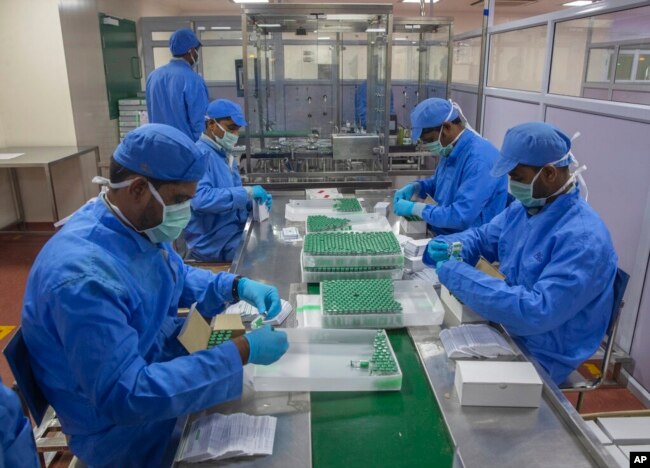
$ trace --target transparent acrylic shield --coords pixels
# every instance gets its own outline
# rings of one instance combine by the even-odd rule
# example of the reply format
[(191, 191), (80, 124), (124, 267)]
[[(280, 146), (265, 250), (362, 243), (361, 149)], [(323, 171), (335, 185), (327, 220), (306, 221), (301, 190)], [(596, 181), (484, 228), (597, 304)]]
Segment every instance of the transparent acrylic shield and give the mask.
[(277, 362), (268, 366), (255, 365), (246, 371), (255, 391), (397, 391), (401, 389), (402, 373), (393, 350), (389, 344), (390, 354), (397, 364), (397, 372), (389, 374), (374, 373), (370, 368), (356, 368), (351, 365), (352, 361), (368, 360), (373, 353), (373, 343), (377, 330), (334, 330), (297, 328), (283, 330), (288, 334), (289, 348), (286, 354)]

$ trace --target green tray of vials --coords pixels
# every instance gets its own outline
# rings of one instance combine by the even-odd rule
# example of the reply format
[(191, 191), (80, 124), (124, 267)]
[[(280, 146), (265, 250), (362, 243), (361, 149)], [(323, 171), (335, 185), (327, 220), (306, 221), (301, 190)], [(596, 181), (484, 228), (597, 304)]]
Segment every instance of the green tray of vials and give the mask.
[(342, 198), (337, 200), (333, 206), (336, 211), (343, 212), (362, 212), (363, 210), (361, 205), (357, 198)]
[(342, 214), (332, 216), (320, 215), (311, 215), (307, 217), (306, 228), (306, 233), (318, 232), (341, 231), (368, 232), (392, 232), (392, 227), (386, 217), (376, 213), (340, 213)]
[(357, 198), (342, 198), (340, 199), (323, 199), (301, 200), (290, 200), (285, 206), (285, 217), (288, 221), (297, 222), (305, 222), (309, 216), (320, 215), (332, 217), (345, 218), (352, 215), (364, 213), (364, 210)]
[(302, 257), (304, 267), (357, 267), (364, 266), (401, 268), (405, 262), (396, 236), (391, 232), (326, 232), (324, 233), (309, 233), (305, 235)]
[[(332, 307), (327, 304), (328, 286), (323, 287), (328, 281), (321, 282), (318, 294), (296, 294), (296, 314), (300, 327), (306, 328), (347, 329), (355, 329), (362, 328), (371, 329), (398, 328), (416, 326), (431, 326), (440, 325), (444, 317), (444, 308), (432, 285), (420, 280), (383, 280), (391, 281), (393, 289), (393, 298), (400, 306), (399, 310), (376, 310), (371, 312), (362, 309), (358, 311), (347, 313), (342, 313), (337, 310), (331, 314)], [(346, 292), (357, 293), (353, 288)], [(366, 306), (373, 300), (368, 299)], [(343, 299), (344, 303), (351, 299)]]
[(393, 281), (389, 279), (361, 279), (357, 280), (344, 280), (322, 281), (321, 286), (322, 306), (324, 314), (329, 315), (362, 314), (382, 314), (402, 312), (402, 305), (395, 300)]
[(308, 217), (306, 226), (307, 232), (315, 232), (338, 231), (345, 231), (350, 230), (350, 220), (343, 218), (338, 218), (321, 215), (313, 215)]

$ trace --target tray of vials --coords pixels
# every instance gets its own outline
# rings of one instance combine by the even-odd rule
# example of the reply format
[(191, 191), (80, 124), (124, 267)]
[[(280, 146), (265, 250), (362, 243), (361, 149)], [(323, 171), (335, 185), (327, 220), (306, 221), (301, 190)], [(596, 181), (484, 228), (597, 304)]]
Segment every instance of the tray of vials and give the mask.
[(321, 233), (309, 233), (305, 235), (302, 254), (303, 266), (307, 268), (318, 267), (391, 267), (395, 269), (403, 267), (404, 259), (399, 243), (394, 233), (390, 232), (325, 232)]
[(296, 295), (298, 321), (302, 327), (328, 328), (398, 328), (410, 326), (431, 326), (441, 324), (444, 317), (444, 310), (438, 295), (431, 284), (420, 280), (360, 279), (362, 280), (338, 280), (321, 282), (320, 295)]
[(296, 328), (283, 330), (287, 333), (289, 345), (287, 353), (278, 361), (268, 366), (247, 366), (246, 374), (255, 391), (396, 391), (401, 390), (402, 380), (402, 372), (389, 340), (384, 330), (346, 330), (308, 329)]
[(307, 217), (306, 224), (306, 233), (337, 231), (372, 232), (387, 232), (392, 231), (391, 226), (386, 217), (375, 213), (343, 213), (335, 216), (317, 215), (311, 215)]
[(401, 267), (374, 267), (370, 266), (352, 267), (304, 267), (301, 262), (302, 283), (319, 283), (326, 280), (349, 279), (369, 279), (388, 278), (396, 280), (402, 279), (404, 271)]
[(366, 212), (357, 198), (340, 198), (338, 199), (325, 199), (303, 200), (290, 200), (285, 207), (285, 217), (288, 221), (301, 222), (306, 221), (308, 216), (315, 215), (322, 215), (334, 217), (344, 214), (357, 213), (361, 213)]

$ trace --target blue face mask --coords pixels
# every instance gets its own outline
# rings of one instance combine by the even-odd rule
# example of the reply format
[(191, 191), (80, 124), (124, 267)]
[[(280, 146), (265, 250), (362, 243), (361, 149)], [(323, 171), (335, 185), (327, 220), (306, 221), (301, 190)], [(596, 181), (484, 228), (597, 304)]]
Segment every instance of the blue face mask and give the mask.
[[(104, 200), (123, 222), (131, 227), (138, 232), (144, 233), (152, 243), (171, 242), (177, 239), (188, 224), (191, 217), (191, 211), (190, 200), (178, 204), (166, 205), (158, 192), (152, 184), (148, 182), (149, 188), (154, 197), (161, 205), (163, 209), (163, 217), (161, 223), (155, 227), (143, 230), (137, 229), (123, 214), (119, 208), (111, 203), (105, 195), (105, 191), (103, 191), (102, 196)], [(131, 179), (118, 183), (111, 183), (109, 180), (102, 177), (94, 177), (93, 182), (116, 189), (127, 187), (136, 179)]]
[(450, 154), (453, 149), (453, 142), (446, 146), (442, 146), (441, 139), (442, 131), (444, 127), (441, 127), (439, 134), (439, 137), (437, 141), (429, 142), (424, 145), (427, 150), (442, 157), (446, 157)]
[[(582, 167), (578, 171), (574, 172), (564, 185), (550, 196), (542, 198), (535, 198), (533, 195), (535, 182), (541, 173), (543, 168), (540, 169), (529, 184), (514, 181), (509, 177), (509, 191), (525, 208), (532, 208), (541, 207), (545, 205), (548, 199), (564, 192), (568, 186), (574, 182), (576, 177), (587, 167)], [(548, 165), (554, 165), (565, 159), (568, 155), (559, 160)]]
[(215, 122), (216, 124), (224, 133), (223, 137), (218, 137), (216, 134), (212, 133), (214, 139), (221, 147), (227, 151), (231, 151), (235, 146), (239, 138), (238, 136), (230, 132), (223, 127), (217, 122)]

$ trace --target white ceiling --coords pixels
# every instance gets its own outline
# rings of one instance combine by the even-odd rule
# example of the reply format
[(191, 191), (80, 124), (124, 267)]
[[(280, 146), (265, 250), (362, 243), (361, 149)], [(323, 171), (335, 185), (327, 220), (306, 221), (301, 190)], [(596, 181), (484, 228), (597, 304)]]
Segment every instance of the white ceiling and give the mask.
[[(204, 15), (232, 15), (240, 13), (242, 7), (227, 0), (155, 0), (156, 4), (169, 10), (174, 10), (178, 16)], [(433, 16), (454, 16), (456, 33), (480, 27), (482, 16), (482, 3), (472, 6), (476, 0), (441, 0), (433, 5)], [(563, 9), (562, 3), (569, 0), (538, 0), (532, 3), (518, 6), (503, 6), (497, 5), (495, 19), (496, 24), (508, 21), (537, 15)], [(419, 4), (405, 4), (398, 0), (352, 0), (353, 3), (392, 3), (394, 7), (395, 16), (419, 16)], [(341, 0), (322, 1), (314, 0), (271, 0), (272, 3), (297, 4), (314, 3), (341, 3), (348, 4), (352, 2)], [(426, 7), (426, 14), (429, 15), (429, 3)]]
[[(156, 0), (159, 4), (185, 11), (197, 13), (201, 12), (213, 14), (226, 10), (236, 12), (241, 8), (229, 0)], [(298, 4), (319, 3), (393, 3), (396, 14), (403, 16), (419, 14), (419, 4), (405, 4), (398, 0), (354, 0), (350, 2), (339, 0), (326, 1), (312, 0), (271, 0), (272, 3)], [(520, 6), (498, 6), (497, 10), (504, 12), (535, 15), (561, 9), (563, 1), (559, 0), (538, 0), (533, 3)], [(476, 0), (442, 0), (434, 4), (434, 15), (439, 16), (445, 16), (460, 12), (476, 12), (480, 14), (482, 10), (482, 3), (471, 7)], [(427, 14), (429, 8), (427, 3)]]

